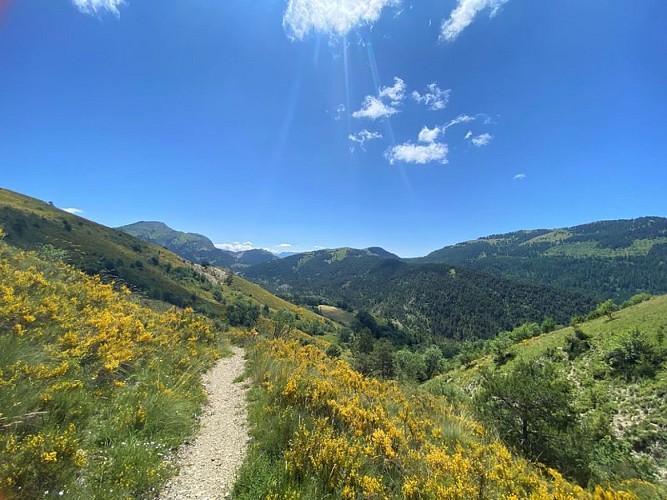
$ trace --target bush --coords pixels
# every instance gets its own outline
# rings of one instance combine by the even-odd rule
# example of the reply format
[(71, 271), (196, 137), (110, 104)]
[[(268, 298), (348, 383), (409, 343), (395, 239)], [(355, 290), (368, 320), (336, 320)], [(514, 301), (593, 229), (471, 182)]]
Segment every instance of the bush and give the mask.
[(605, 358), (608, 363), (616, 374), (623, 376), (628, 381), (644, 377), (653, 377), (665, 359), (665, 351), (661, 348), (652, 342), (641, 332), (636, 328), (623, 340), (621, 346), (607, 354)]
[(652, 295), (645, 293), (639, 293), (634, 295), (624, 302), (621, 306), (622, 309), (641, 303), (648, 300), (652, 298)]
[(227, 320), (231, 326), (242, 326), (252, 328), (255, 324), (260, 315), (260, 310), (259, 306), (254, 304), (247, 299), (237, 298), (228, 305), (226, 311)]
[(325, 354), (330, 358), (338, 358), (342, 355), (342, 351), (339, 345), (333, 343), (329, 345), (330, 346), (326, 349)]
[(566, 345), (565, 349), (570, 359), (573, 360), (591, 348), (590, 340), (590, 336), (577, 327), (575, 327), (573, 334), (566, 338)]

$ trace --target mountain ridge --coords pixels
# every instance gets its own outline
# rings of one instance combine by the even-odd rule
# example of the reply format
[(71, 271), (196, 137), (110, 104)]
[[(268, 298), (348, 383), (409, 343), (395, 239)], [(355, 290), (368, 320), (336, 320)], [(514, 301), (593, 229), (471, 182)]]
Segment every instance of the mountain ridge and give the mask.
[(407, 259), (410, 263), (439, 263), (472, 268), (517, 280), (554, 286), (564, 289), (576, 290), (600, 300), (610, 298), (622, 302), (637, 293), (667, 293), (667, 217), (647, 216), (634, 219), (600, 221), (564, 228), (524, 230), (501, 234), (495, 234), (444, 247), (419, 258)]
[(207, 237), (202, 234), (179, 231), (173, 229), (163, 222), (157, 221), (141, 221), (118, 227), (117, 229), (149, 242), (162, 246), (193, 262), (202, 263), (235, 269), (273, 260), (279, 258), (270, 252), (262, 249), (253, 249), (236, 252), (220, 249)]

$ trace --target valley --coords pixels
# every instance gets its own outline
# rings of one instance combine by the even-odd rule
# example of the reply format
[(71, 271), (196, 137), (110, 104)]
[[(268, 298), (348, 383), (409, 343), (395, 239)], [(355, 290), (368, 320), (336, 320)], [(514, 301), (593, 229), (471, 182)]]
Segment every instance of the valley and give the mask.
[[(663, 400), (667, 370), (667, 305), (658, 268), (656, 288), (647, 287), (642, 270), (622, 293), (623, 303), (606, 299), (604, 282), (568, 289), (518, 277), (513, 273), (479, 269), (476, 260), (518, 258), (523, 243), (564, 245), (575, 231), (534, 232), (458, 245), (440, 262), (405, 260), (381, 248), (321, 250), (251, 263), (218, 266), (205, 236), (173, 232), (163, 223), (142, 224), (141, 239), (66, 213), (44, 202), (0, 189), (0, 226), (2, 230), (2, 343), (3, 422), (8, 422), (1, 443), (0, 492), (12, 498), (31, 498), (44, 483), (68, 496), (102, 498), (113, 490), (134, 498), (152, 497), (166, 485), (190, 484), (193, 476), (185, 465), (176, 483), (172, 457), (197, 431), (195, 419), (204, 400), (200, 375), (234, 344), (245, 349), (247, 402), (250, 441), (234, 485), (224, 480), (235, 498), (252, 499), (271, 494), (320, 498), (324, 495), (417, 498), (476, 496), (487, 499), (510, 494), (528, 498), (662, 498), (665, 494), (666, 407)], [(591, 224), (614, 228), (614, 249), (600, 228), (600, 239), (554, 250), (544, 247), (519, 259), (569, 258), (609, 260), (607, 284), (628, 278), (616, 259), (659, 258), (664, 230), (660, 219)], [(480, 244), (505, 248), (471, 260), (450, 255), (476, 255)], [(221, 454), (231, 438), (205, 439)], [(198, 483), (217, 484), (215, 466)], [(576, 279), (582, 268), (564, 266), (561, 273)], [(107, 405), (94, 409), (91, 398), (104, 395)], [(154, 232), (168, 232), (180, 245), (160, 238)], [(654, 261), (632, 261), (638, 269)]]

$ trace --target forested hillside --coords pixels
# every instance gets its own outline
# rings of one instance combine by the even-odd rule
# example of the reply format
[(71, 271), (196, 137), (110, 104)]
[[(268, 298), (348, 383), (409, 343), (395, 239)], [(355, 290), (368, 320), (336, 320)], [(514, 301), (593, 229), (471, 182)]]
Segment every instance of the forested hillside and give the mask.
[(440, 249), (422, 258), (410, 260), (419, 263), (444, 263), (487, 271), (500, 276), (536, 283), (556, 286), (563, 289), (576, 290), (600, 300), (608, 298), (622, 301), (637, 293), (667, 293), (667, 219), (659, 217), (644, 217), (630, 220), (603, 221), (563, 229), (520, 231), (506, 234), (494, 235)]
[(249, 268), (243, 275), (296, 302), (314, 305), (322, 303), (361, 310), (367, 310), (378, 316), (394, 322), (398, 327), (407, 329), (420, 339), (430, 335), (458, 339), (485, 338), (528, 321), (540, 322), (547, 317), (553, 317), (557, 322), (566, 323), (572, 316), (585, 313), (593, 307), (594, 301), (579, 294), (537, 285), (518, 283), (472, 269), (456, 268), (446, 265), (423, 265), (409, 264), (383, 254), (369, 255), (369, 250), (337, 249), (302, 254)]

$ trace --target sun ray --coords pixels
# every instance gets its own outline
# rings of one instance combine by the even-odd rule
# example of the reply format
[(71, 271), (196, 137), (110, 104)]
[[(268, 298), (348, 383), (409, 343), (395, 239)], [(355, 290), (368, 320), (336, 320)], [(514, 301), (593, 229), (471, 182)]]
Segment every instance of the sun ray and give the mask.
[(348, 53), (348, 49), (347, 36), (343, 36), (343, 57), (345, 89), (345, 99), (346, 113), (348, 129), (348, 134), (352, 132), (351, 115), (351, 107), (350, 84), (349, 57)]
[[(376, 56), (374, 52), (372, 40), (370, 38), (364, 42), (365, 44), (369, 67), (376, 91), (378, 91), (382, 85), (382, 80), (378, 69)], [(414, 201), (414, 193), (409, 179), (407, 175), (406, 170), (403, 165), (398, 164), (396, 167), (399, 171), (405, 188), (410, 198)], [(392, 126), (391, 119), (388, 117), (383, 120), (385, 135), (389, 140), (392, 147), (396, 144), (395, 134)]]

